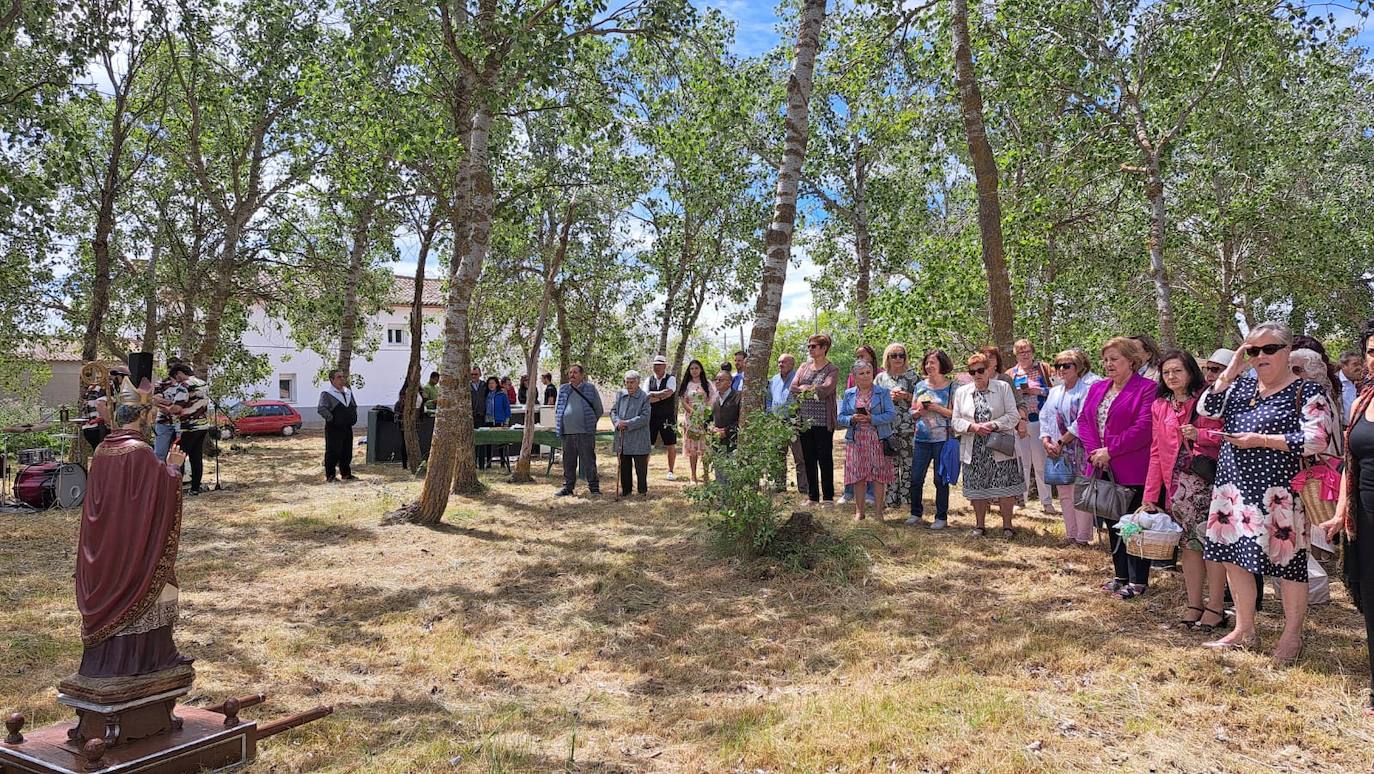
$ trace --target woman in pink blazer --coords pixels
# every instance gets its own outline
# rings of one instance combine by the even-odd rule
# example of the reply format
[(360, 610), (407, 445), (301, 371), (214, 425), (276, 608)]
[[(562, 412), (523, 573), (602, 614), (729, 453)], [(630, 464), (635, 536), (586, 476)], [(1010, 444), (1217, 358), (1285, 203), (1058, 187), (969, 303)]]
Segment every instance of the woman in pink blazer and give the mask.
[[(1204, 562), (1202, 552), (1220, 443), (1221, 421), (1198, 414), (1197, 401), (1207, 382), (1192, 355), (1176, 349), (1166, 354), (1160, 365), (1161, 381), (1152, 409), (1152, 444), (1144, 495), (1145, 504), (1161, 507), (1184, 529), (1180, 537), (1181, 560), (1187, 596), (1186, 610), (1179, 618), (1180, 625), (1210, 632), (1225, 620), (1223, 600), (1226, 579), (1224, 565), (1218, 562)], [(1204, 607), (1204, 581), (1208, 598), (1217, 608)], [(1212, 478), (1205, 477), (1209, 467)]]
[[(1151, 408), (1158, 385), (1135, 372), (1145, 361), (1146, 355), (1136, 340), (1117, 336), (1108, 341), (1100, 351), (1106, 378), (1090, 386), (1078, 419), (1078, 432), (1086, 457), (1083, 475), (1091, 477), (1108, 470), (1118, 485), (1130, 487), (1134, 494), (1127, 512), (1137, 510), (1142, 502), (1149, 463), (1152, 434)], [(1116, 520), (1098, 519), (1099, 525), (1107, 528), (1114, 567), (1114, 578), (1102, 586), (1104, 590), (1126, 600), (1147, 592), (1150, 560), (1127, 555), (1124, 542), (1114, 528)]]

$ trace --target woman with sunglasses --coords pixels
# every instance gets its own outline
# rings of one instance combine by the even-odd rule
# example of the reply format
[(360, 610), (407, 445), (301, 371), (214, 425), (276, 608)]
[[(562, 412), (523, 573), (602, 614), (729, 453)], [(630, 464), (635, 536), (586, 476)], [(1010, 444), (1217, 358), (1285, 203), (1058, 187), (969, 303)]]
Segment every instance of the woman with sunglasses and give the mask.
[(1015, 498), (1025, 492), (1022, 470), (1015, 452), (1013, 435), (1009, 454), (994, 450), (988, 443), (994, 432), (1011, 436), (1020, 420), (1014, 392), (1010, 385), (1000, 379), (985, 354), (979, 352), (967, 359), (967, 370), (973, 381), (958, 388), (954, 396), (951, 428), (960, 435), (963, 493), (974, 507), (976, 524), (973, 534), (979, 537), (985, 535), (985, 519), (991, 503), (998, 502), (1003, 524), (1003, 536), (1009, 538), (1014, 536), (1012, 521)]
[[(1130, 489), (1133, 494), (1125, 513), (1136, 511), (1142, 502), (1152, 438), (1151, 409), (1158, 385), (1136, 372), (1148, 357), (1135, 339), (1116, 336), (1105, 343), (1100, 352), (1106, 378), (1090, 385), (1076, 426), (1087, 461), (1082, 474), (1091, 477), (1108, 472), (1116, 484)], [(1151, 560), (1127, 555), (1125, 543), (1115, 529), (1118, 519), (1098, 517), (1098, 525), (1107, 529), (1115, 577), (1100, 588), (1122, 599), (1129, 599), (1146, 594)]]
[[(1077, 422), (1090, 385), (1084, 377), (1090, 370), (1087, 358), (1081, 350), (1073, 349), (1058, 353), (1053, 359), (1053, 369), (1061, 383), (1052, 387), (1040, 412), (1039, 439), (1049, 460), (1062, 460), (1069, 470), (1076, 472), (1083, 467), (1084, 456), (1083, 447), (1077, 436)], [(1092, 540), (1093, 514), (1078, 511), (1074, 505), (1074, 484), (1059, 484), (1056, 485), (1065, 527), (1065, 545), (1088, 546)]]
[[(1293, 335), (1279, 323), (1266, 322), (1252, 328), (1239, 354), (1202, 398), (1199, 413), (1223, 420), (1223, 441), (1209, 515), (1204, 554), (1208, 561), (1224, 562), (1236, 612), (1236, 626), (1229, 634), (1205, 645), (1214, 649), (1249, 649), (1259, 645), (1255, 624), (1256, 573), (1279, 578), (1285, 622), (1274, 656), (1277, 665), (1292, 664), (1300, 655), (1303, 646), (1302, 629), (1308, 601), (1306, 520), (1302, 504), (1290, 485), (1303, 456), (1319, 453), (1328, 446), (1327, 421), (1332, 412), (1330, 400), (1316, 383), (1294, 376), (1288, 362)], [(1255, 376), (1243, 375), (1247, 366), (1254, 368)]]
[[(1374, 383), (1367, 383), (1353, 403), (1344, 437), (1345, 461), (1340, 494), (1334, 518), (1323, 523), (1321, 527), (1330, 541), (1343, 532), (1347, 544), (1344, 553), (1344, 579), (1353, 601), (1364, 617), (1366, 629), (1366, 643), (1371, 675), (1371, 686), (1366, 714), (1374, 716), (1374, 650), (1369, 647), (1374, 641)], [(1360, 337), (1360, 349), (1366, 369), (1374, 374), (1374, 319), (1364, 327)]]
[(798, 414), (805, 428), (800, 437), (809, 488), (808, 499), (815, 504), (823, 498), (826, 504), (834, 505), (833, 458), (833, 436), (837, 420), (836, 389), (838, 382), (838, 368), (828, 360), (827, 355), (832, 343), (830, 338), (822, 333), (810, 337), (806, 343), (810, 359), (799, 367), (790, 389), (799, 402)]
[(874, 379), (875, 383), (889, 391), (896, 412), (888, 442), (894, 453), (890, 458), (896, 474), (896, 481), (886, 489), (886, 506), (897, 507), (909, 496), (910, 490), (908, 475), (911, 470), (916, 419), (911, 412), (912, 401), (919, 377), (908, 366), (909, 357), (906, 346), (900, 343), (892, 343), (887, 346), (883, 354), (884, 368)]
[[(1197, 414), (1197, 402), (1205, 387), (1204, 377), (1193, 355), (1174, 349), (1164, 355), (1160, 365), (1161, 381), (1152, 409), (1152, 440), (1144, 497), (1144, 503), (1160, 506), (1183, 530), (1179, 542), (1187, 598), (1185, 611), (1178, 620), (1179, 625), (1210, 632), (1225, 621), (1224, 604), (1225, 568), (1216, 562), (1205, 562), (1202, 554), (1220, 439), (1221, 422)], [(1204, 604), (1204, 585), (1212, 607)]]

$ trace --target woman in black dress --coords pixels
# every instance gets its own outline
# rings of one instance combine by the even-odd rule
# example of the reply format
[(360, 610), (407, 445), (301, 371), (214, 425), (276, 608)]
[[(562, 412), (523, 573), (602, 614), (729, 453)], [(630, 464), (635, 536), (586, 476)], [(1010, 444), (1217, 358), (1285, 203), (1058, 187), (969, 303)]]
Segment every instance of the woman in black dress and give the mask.
[[(1364, 614), (1368, 651), (1370, 642), (1374, 642), (1374, 382), (1366, 382), (1354, 404), (1345, 434), (1345, 465), (1335, 517), (1321, 525), (1330, 540), (1343, 532), (1347, 542), (1344, 557), (1344, 572), (1346, 584), (1357, 607)], [(1374, 321), (1370, 321), (1363, 330), (1360, 339), (1360, 350), (1364, 356), (1367, 372), (1374, 368)], [(1371, 684), (1370, 705), (1366, 712), (1374, 715), (1374, 650), (1370, 650)]]

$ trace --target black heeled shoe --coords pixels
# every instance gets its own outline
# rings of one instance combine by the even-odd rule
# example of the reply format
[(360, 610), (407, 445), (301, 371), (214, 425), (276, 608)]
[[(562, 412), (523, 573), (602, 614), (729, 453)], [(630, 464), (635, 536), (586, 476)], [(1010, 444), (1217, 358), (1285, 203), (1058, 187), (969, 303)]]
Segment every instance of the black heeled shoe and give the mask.
[(1215, 623), (1204, 623), (1201, 617), (1190, 627), (1197, 631), (1206, 632), (1210, 633), (1226, 622), (1226, 616), (1224, 611), (1209, 609), (1211, 608), (1204, 608), (1205, 611), (1204, 616), (1208, 613), (1218, 616), (1219, 620)]

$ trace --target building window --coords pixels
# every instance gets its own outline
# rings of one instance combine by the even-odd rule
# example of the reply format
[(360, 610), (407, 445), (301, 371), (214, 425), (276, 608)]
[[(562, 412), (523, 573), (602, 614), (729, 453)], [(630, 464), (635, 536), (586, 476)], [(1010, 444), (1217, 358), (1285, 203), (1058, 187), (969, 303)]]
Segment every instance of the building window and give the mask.
[(296, 401), (296, 379), (294, 374), (281, 374), (278, 379), (279, 393), (279, 400), (294, 404)]
[(405, 326), (396, 325), (394, 326), (388, 326), (386, 330), (386, 343), (390, 346), (408, 346), (410, 338), (409, 332)]

